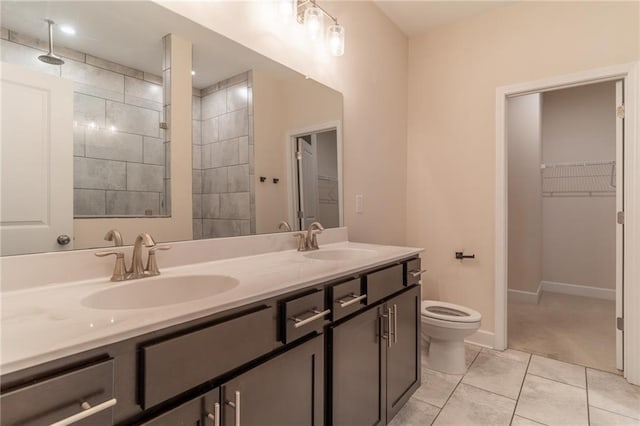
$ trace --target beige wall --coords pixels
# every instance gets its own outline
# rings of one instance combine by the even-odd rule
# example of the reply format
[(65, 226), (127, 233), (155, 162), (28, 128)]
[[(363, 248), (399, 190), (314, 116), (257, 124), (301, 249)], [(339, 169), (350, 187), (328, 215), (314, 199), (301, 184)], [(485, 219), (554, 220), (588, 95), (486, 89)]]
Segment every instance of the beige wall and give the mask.
[[(543, 280), (556, 282), (615, 289), (616, 197), (582, 197), (544, 197), (542, 201), (543, 217)], [(615, 82), (607, 82), (544, 93), (542, 105), (542, 158), (544, 163), (587, 161), (611, 161), (616, 159), (615, 132)]]
[(171, 39), (171, 124), (171, 155), (170, 159), (171, 175), (171, 217), (163, 218), (126, 218), (74, 219), (74, 248), (79, 249), (114, 245), (102, 238), (109, 229), (118, 229), (122, 234), (125, 244), (132, 244), (139, 233), (148, 232), (158, 241), (176, 241), (192, 239), (192, 143), (191, 97), (192, 89), (191, 77), (192, 49), (191, 42), (172, 34)]
[[(429, 272), (424, 276), (424, 295), (469, 306), (483, 313), (482, 329), (492, 332), (494, 321), (495, 113), (495, 87), (639, 60), (638, 2), (527, 2), (496, 9), (481, 15), (436, 28), (424, 35), (410, 39), (409, 62), (407, 217), (407, 244), (426, 247), (424, 264)], [(454, 252), (462, 249), (477, 254), (477, 260), (461, 262), (454, 259)]]
[[(195, 21), (343, 93), (344, 97), (344, 169), (345, 219), (351, 240), (395, 244), (405, 244), (406, 183), (407, 87), (407, 39), (372, 2), (329, 2), (325, 5), (328, 11), (337, 17), (347, 30), (345, 56), (337, 58), (315, 53), (308, 47), (299, 24), (280, 24), (279, 18), (273, 14), (275, 2), (170, 2), (160, 1), (162, 5)], [(363, 214), (355, 214), (355, 194), (364, 194), (366, 208)]]
[(542, 279), (542, 202), (540, 165), (541, 161), (541, 94), (531, 94), (510, 98), (507, 103), (508, 189), (508, 288), (530, 292), (536, 292)]

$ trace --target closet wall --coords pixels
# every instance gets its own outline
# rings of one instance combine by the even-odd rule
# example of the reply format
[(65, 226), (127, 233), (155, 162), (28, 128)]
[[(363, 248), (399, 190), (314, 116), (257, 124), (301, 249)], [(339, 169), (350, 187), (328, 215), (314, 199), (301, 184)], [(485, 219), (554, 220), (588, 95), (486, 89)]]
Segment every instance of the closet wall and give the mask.
[[(577, 194), (555, 193), (551, 196), (543, 191), (542, 204), (542, 281), (615, 289), (615, 238), (616, 232), (615, 211), (615, 193), (612, 188), (610, 193)], [(542, 95), (542, 162), (546, 164), (586, 161), (601, 162), (614, 161), (616, 152), (615, 141), (615, 81), (548, 92)], [(575, 174), (588, 174), (606, 172), (610, 167), (606, 166), (581, 170), (574, 168), (571, 172)]]

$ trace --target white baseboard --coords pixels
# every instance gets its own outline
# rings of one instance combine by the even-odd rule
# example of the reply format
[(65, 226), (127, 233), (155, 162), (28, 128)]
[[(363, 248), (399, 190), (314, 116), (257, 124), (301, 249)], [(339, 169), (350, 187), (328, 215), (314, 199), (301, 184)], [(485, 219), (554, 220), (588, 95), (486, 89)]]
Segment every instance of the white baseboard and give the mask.
[(554, 293), (558, 293), (588, 297), (609, 300), (616, 300), (616, 293), (615, 289), (609, 289), (573, 284), (545, 281), (541, 282), (542, 291)]
[(480, 329), (466, 339), (465, 338), (465, 342), (479, 346), (488, 348), (493, 349), (494, 347), (494, 333), (486, 331)]
[(523, 290), (508, 289), (508, 301), (511, 302), (529, 303), (538, 304), (542, 293), (542, 285), (539, 285), (537, 291), (535, 292), (521, 291)]

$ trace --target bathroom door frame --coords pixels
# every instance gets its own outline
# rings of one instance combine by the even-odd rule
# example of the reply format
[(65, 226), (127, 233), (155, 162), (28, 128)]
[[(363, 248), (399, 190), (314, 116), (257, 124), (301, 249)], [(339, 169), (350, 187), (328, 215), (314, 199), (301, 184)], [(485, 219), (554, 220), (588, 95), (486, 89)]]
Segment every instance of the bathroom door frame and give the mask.
[(299, 230), (294, 224), (299, 223), (297, 215), (298, 207), (298, 202), (295, 197), (298, 192), (297, 171), (297, 138), (310, 134), (315, 134), (335, 130), (336, 134), (337, 163), (338, 181), (338, 200), (339, 226), (344, 227), (343, 172), (343, 147), (342, 124), (341, 120), (336, 120), (289, 131), (286, 134), (286, 164), (288, 188), (287, 192), (288, 206), (288, 223), (292, 226), (292, 230)]
[(507, 131), (506, 102), (509, 97), (549, 91), (607, 81), (624, 80), (625, 117), (624, 124), (624, 264), (622, 273), (624, 280), (623, 298), (624, 356), (624, 377), (631, 383), (640, 385), (640, 311), (640, 131), (640, 100), (638, 94), (640, 90), (640, 62), (630, 63), (595, 69), (512, 85), (497, 87), (496, 92), (496, 113), (495, 236), (495, 322), (494, 349), (505, 350), (507, 346), (507, 290), (508, 242), (507, 149)]

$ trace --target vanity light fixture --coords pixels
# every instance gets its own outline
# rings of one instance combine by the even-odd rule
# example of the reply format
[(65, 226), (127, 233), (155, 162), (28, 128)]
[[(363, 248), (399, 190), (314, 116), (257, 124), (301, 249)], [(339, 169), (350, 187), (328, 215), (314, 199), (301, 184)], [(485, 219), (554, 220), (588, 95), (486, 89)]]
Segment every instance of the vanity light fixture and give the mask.
[(191, 73), (192, 76), (195, 76), (196, 75), (196, 71), (194, 70), (192, 70)]
[[(304, 26), (311, 40), (315, 42), (320, 41), (323, 37), (324, 29), (324, 21), (325, 16), (334, 22), (327, 28), (326, 41), (330, 53), (334, 56), (341, 56), (344, 54), (345, 30), (343, 26), (339, 25), (337, 19), (317, 4), (316, 0), (288, 0), (289, 2), (294, 4), (297, 11), (297, 21)], [(281, 10), (288, 9), (282, 5)], [(285, 4), (287, 0), (283, 0)]]

